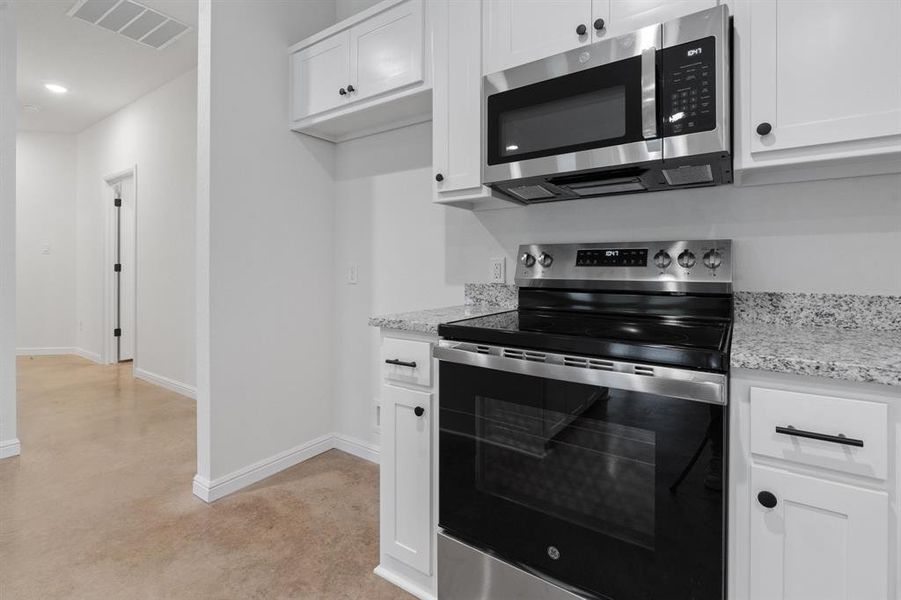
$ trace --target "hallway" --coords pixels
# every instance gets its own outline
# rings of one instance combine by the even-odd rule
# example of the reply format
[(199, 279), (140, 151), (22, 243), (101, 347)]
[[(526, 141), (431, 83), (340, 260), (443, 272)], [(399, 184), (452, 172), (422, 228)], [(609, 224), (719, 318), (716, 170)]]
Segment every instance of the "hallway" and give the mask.
[(404, 593), (371, 573), (378, 560), (378, 467), (334, 450), (208, 506), (191, 494), (191, 482), (195, 469), (195, 402), (159, 387), (131, 378), (131, 365), (100, 366), (78, 357), (64, 356), (18, 358), (19, 421), (22, 456), (0, 461), (0, 596), (5, 600), (76, 598), (407, 598)]

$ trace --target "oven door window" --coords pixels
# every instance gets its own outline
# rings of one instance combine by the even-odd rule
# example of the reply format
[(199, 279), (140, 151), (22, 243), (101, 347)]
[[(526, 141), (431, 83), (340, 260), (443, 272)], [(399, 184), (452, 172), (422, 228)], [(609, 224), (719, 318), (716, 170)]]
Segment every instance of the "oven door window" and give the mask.
[(490, 165), (555, 155), (638, 141), (642, 139), (640, 104), (640, 56), (491, 95), (487, 99), (487, 160)]
[(723, 585), (724, 510), (723, 407), (661, 396), (540, 378), (442, 362), (440, 376), (440, 524), (447, 532), (536, 573), (602, 598), (722, 598)]

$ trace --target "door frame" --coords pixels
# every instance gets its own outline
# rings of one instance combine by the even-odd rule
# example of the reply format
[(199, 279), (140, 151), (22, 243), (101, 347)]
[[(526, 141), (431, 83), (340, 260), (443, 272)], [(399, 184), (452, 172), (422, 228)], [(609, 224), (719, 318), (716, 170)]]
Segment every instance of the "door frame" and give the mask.
[(102, 364), (116, 364), (118, 360), (113, 332), (116, 322), (116, 291), (114, 266), (116, 258), (117, 225), (116, 214), (110, 193), (117, 183), (129, 177), (133, 178), (134, 226), (134, 243), (135, 255), (133, 296), (134, 300), (135, 329), (133, 333), (134, 347), (132, 366), (133, 373), (138, 369), (137, 330), (138, 301), (136, 292), (138, 272), (137, 259), (138, 168), (136, 163), (132, 167), (117, 171), (103, 177), (103, 197), (105, 221), (105, 240), (102, 265), (101, 266), (104, 291), (102, 307), (102, 324), (104, 328), (101, 360)]

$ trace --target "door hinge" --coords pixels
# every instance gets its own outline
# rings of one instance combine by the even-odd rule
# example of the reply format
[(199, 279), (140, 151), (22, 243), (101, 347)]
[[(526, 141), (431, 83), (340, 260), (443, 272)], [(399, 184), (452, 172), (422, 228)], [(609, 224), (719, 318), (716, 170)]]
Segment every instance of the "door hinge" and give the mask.
[(122, 268), (122, 267), (121, 263), (118, 263), (114, 264), (114, 271), (117, 272), (121, 272)]
[(115, 198), (114, 201), (114, 206), (117, 207), (121, 207), (122, 203), (122, 202), (121, 198)]
[(114, 337), (121, 337), (121, 329), (119, 328), (115, 328), (113, 333)]

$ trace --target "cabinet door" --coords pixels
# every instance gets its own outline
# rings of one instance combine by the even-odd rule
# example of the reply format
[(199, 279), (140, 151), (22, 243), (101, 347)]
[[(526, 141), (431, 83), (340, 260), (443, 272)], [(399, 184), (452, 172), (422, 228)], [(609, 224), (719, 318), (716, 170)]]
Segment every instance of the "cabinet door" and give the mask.
[(433, 157), (436, 198), (440, 200), (442, 194), (468, 189), (480, 190), (481, 184), (481, 42), (481, 30), (475, 25), (481, 21), (481, 3), (470, 0), (434, 0), (432, 6), (434, 72), (433, 77)]
[[(381, 500), (381, 542), (383, 551), (427, 575), (431, 574), (431, 542), (432, 538), (431, 497), (431, 394), (385, 384), (382, 389), (383, 421), (382, 425)], [(422, 409), (421, 415), (417, 415), (418, 409)]]
[(351, 74), (348, 83), (355, 90), (348, 96), (351, 101), (367, 98), (423, 81), (423, 32), (424, 28), (422, 0), (408, 0), (385, 11), (351, 28), (350, 33), (350, 56)]
[(641, 28), (673, 19), (692, 13), (717, 6), (717, 0), (609, 0), (609, 16), (605, 37), (616, 36), (632, 32)]
[[(858, 600), (888, 598), (888, 495), (884, 492), (864, 489), (760, 466), (752, 466), (752, 492), (750, 568), (751, 596), (753, 600), (809, 599), (824, 600)], [(763, 507), (756, 497), (761, 490), (773, 493), (778, 504), (770, 509)]]
[(320, 113), (344, 104), (346, 96), (340, 95), (339, 90), (347, 85), (349, 64), (349, 33), (344, 31), (301, 50), (291, 55), (292, 89), (291, 118), (295, 121), (314, 114)]
[[(484, 45), (483, 72), (487, 74), (542, 58), (586, 44), (591, 42), (592, 20), (592, 0), (487, 0), (483, 2), (484, 12)], [(577, 33), (578, 26), (584, 24), (586, 33), (582, 36)]]
[[(901, 134), (901, 38), (898, 34), (898, 25), (901, 21), (901, 1), (772, 0), (764, 2), (751, 1), (748, 14), (750, 21), (743, 30), (749, 37), (750, 56), (745, 57), (745, 63), (750, 65), (749, 95), (750, 99), (750, 122), (743, 124), (752, 154), (771, 151), (869, 139)], [(773, 132), (760, 136), (756, 130), (760, 123), (770, 123)]]

